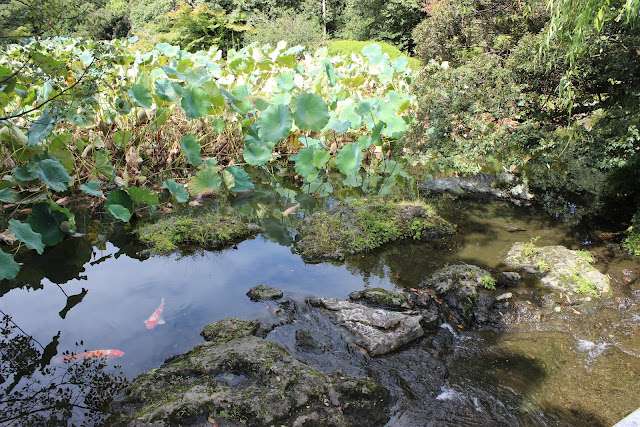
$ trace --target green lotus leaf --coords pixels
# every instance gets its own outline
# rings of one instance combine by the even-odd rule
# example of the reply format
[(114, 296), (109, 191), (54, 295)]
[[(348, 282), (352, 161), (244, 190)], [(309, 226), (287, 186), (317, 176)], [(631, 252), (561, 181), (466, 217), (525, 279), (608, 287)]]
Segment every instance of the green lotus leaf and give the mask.
[(121, 149), (125, 149), (127, 144), (130, 140), (132, 136), (132, 133), (128, 131), (124, 130), (120, 130), (115, 133), (113, 138), (113, 142), (117, 147)]
[(186, 203), (189, 199), (189, 195), (183, 185), (178, 183), (172, 179), (163, 182), (163, 188), (168, 189), (170, 193), (174, 196), (179, 203)]
[(188, 87), (183, 91), (181, 105), (185, 113), (188, 118), (194, 119), (207, 115), (210, 105), (208, 94), (204, 89), (200, 88)]
[(327, 197), (333, 193), (333, 186), (328, 182), (313, 182), (308, 185), (304, 185), (304, 190), (309, 194), (316, 193), (321, 197)]
[(177, 56), (180, 50), (180, 46), (174, 46), (167, 43), (159, 43), (156, 45), (156, 49), (162, 54), (168, 57), (173, 57)]
[(110, 180), (113, 180), (115, 177), (115, 170), (110, 161), (110, 154), (100, 151), (94, 151), (92, 156), (94, 160), (93, 173), (100, 174), (106, 177)]
[(313, 146), (311, 147), (302, 149), (295, 155), (290, 158), (295, 161), (295, 171), (300, 175), (306, 178), (312, 174), (317, 172), (318, 170), (313, 164), (314, 157), (314, 153), (317, 147)]
[(313, 162), (312, 160), (313, 166), (314, 166), (319, 169), (323, 168), (330, 159), (331, 157), (330, 152), (326, 150), (316, 150), (313, 154)]
[(372, 109), (374, 105), (374, 101), (370, 99), (366, 99), (368, 100), (363, 100), (359, 102), (356, 106), (354, 111), (361, 116), (363, 116), (369, 113)]
[(185, 135), (181, 140), (181, 148), (183, 153), (187, 159), (188, 163), (196, 166), (203, 162), (200, 156), (201, 147), (196, 137), (192, 135)]
[(272, 149), (266, 146), (254, 143), (250, 144), (245, 144), (245, 147), (243, 151), (243, 157), (246, 162), (251, 165), (256, 166), (261, 166), (267, 164), (271, 158), (272, 154)]
[(9, 222), (9, 230), (14, 233), (17, 238), (22, 242), (30, 249), (36, 250), (37, 254), (42, 254), (44, 250), (45, 245), (42, 241), (42, 235), (33, 231), (31, 225), (12, 219)]
[(37, 119), (32, 123), (27, 133), (27, 146), (35, 146), (41, 141), (45, 139), (50, 136), (54, 128), (55, 121), (51, 114), (49, 110), (45, 110), (43, 114)]
[(140, 82), (132, 86), (128, 93), (135, 102), (143, 108), (147, 109), (151, 108), (152, 104), (152, 96), (150, 91), (145, 85)]
[(154, 193), (147, 189), (140, 188), (136, 187), (131, 187), (126, 190), (130, 197), (133, 202), (139, 204), (153, 206), (157, 205), (159, 202), (158, 196)]
[(320, 131), (325, 127), (329, 120), (329, 111), (328, 104), (319, 95), (308, 93), (302, 93), (297, 95), (292, 99), (291, 104), (296, 125), (302, 130)]
[(114, 204), (109, 206), (107, 212), (115, 218), (120, 220), (124, 222), (129, 222), (131, 218), (132, 214), (130, 210), (123, 206), (118, 204)]
[(374, 127), (371, 132), (370, 144), (373, 144), (378, 146), (382, 145), (381, 134), (382, 131), (384, 127), (384, 123), (380, 122), (378, 122)]
[(338, 153), (337, 160), (336, 164), (339, 170), (342, 174), (347, 175), (354, 174), (358, 172), (363, 156), (362, 150), (357, 146), (359, 145), (351, 143), (344, 146)]
[(71, 228), (75, 228), (75, 218), (68, 210), (57, 205), (52, 200), (46, 200), (48, 201), (35, 203), (32, 207), (31, 213), (24, 222), (29, 224), (34, 232), (39, 233), (42, 237), (42, 242), (46, 246), (55, 246), (64, 239), (65, 233), (61, 228), (63, 223), (70, 223)]
[(334, 66), (329, 62), (325, 62), (324, 64), (324, 68), (326, 73), (329, 80), (329, 86), (332, 87), (336, 85), (337, 81), (337, 77)]
[(358, 176), (355, 174), (351, 174), (347, 176), (343, 182), (345, 186), (352, 187), (357, 187), (362, 183), (358, 183)]
[(340, 120), (335, 120), (328, 125), (328, 129), (330, 130), (334, 130), (338, 135), (341, 135), (347, 132), (351, 126), (351, 122), (347, 120), (342, 121)]
[(289, 135), (293, 122), (293, 117), (289, 106), (280, 104), (271, 104), (266, 110), (261, 113), (258, 119), (258, 134), (260, 139), (269, 142), (279, 142)]
[(216, 170), (207, 168), (201, 170), (189, 180), (189, 191), (194, 197), (205, 193), (219, 191), (222, 181), (222, 180)]
[(123, 206), (127, 208), (128, 210), (133, 211), (133, 201), (128, 193), (121, 189), (111, 191), (108, 195), (104, 205), (105, 210), (108, 210), (110, 206), (115, 204)]
[(355, 104), (350, 104), (344, 107), (343, 107), (339, 115), (339, 119), (342, 121), (348, 121), (350, 124), (350, 129), (355, 130), (359, 130), (362, 125), (362, 117), (355, 112)]
[(8, 188), (5, 188), (0, 190), (0, 202), (11, 203), (15, 202), (17, 199), (17, 194), (12, 190)]
[(33, 170), (38, 176), (41, 181), (54, 191), (58, 192), (67, 190), (67, 183), (71, 183), (73, 181), (64, 167), (58, 159), (45, 159), (35, 163)]
[(83, 193), (94, 196), (100, 197), (104, 195), (104, 193), (99, 189), (102, 187), (102, 183), (97, 181), (90, 181), (86, 183), (79, 186), (80, 189)]
[(297, 86), (294, 82), (294, 77), (292, 73), (282, 73), (277, 76), (276, 79), (278, 86), (282, 91), (289, 92), (293, 90)]
[(399, 73), (403, 73), (407, 71), (408, 67), (408, 58), (405, 56), (401, 56), (391, 63), (392, 67)]
[(173, 102), (176, 98), (178, 94), (177, 94), (171, 81), (167, 79), (161, 79), (155, 81), (155, 85), (156, 93), (160, 99), (164, 101)]
[(20, 265), (14, 260), (13, 256), (4, 252), (0, 249), (0, 280), (10, 279), (14, 279), (17, 275), (20, 270)]
[[(248, 173), (241, 168), (237, 166), (230, 166), (225, 169), (223, 173), (225, 176), (225, 182), (230, 190), (236, 192), (236, 193), (241, 192), (253, 190), (254, 186)], [(232, 180), (234, 182), (230, 187), (229, 185)], [(228, 178), (229, 174), (233, 180)]]

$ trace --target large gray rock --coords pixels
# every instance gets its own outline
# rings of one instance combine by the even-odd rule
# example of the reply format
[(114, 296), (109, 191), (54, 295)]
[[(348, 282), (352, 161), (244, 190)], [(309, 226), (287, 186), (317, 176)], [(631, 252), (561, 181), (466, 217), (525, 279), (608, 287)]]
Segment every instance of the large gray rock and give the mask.
[(121, 425), (133, 426), (148, 423), (159, 426), (203, 426), (210, 417), (220, 426), (316, 425), (335, 426), (362, 425), (381, 426), (389, 420), (386, 410), (389, 402), (389, 392), (372, 381), (355, 379), (340, 373), (327, 375), (313, 369), (291, 356), (279, 346), (254, 336), (246, 336), (225, 342), (206, 342), (181, 355), (168, 358), (160, 368), (137, 377), (132, 383), (125, 398), (115, 403), (114, 408), (123, 415)]
[(348, 336), (348, 341), (364, 349), (371, 356), (382, 355), (393, 351), (424, 335), (424, 331), (420, 325), (422, 317), (418, 315), (408, 315), (377, 308), (373, 308), (343, 300), (332, 298), (318, 298), (310, 301), (313, 305), (324, 308), (331, 319), (342, 327)]
[(349, 298), (354, 301), (361, 302), (367, 305), (377, 307), (393, 310), (405, 310), (411, 308), (407, 301), (407, 296), (405, 292), (395, 289), (372, 288), (353, 292), (349, 294)]
[(529, 202), (535, 197), (524, 184), (518, 183), (516, 177), (512, 174), (505, 172), (497, 176), (482, 174), (464, 178), (453, 177), (449, 178), (435, 179), (419, 183), (419, 188), (432, 191), (441, 192), (445, 192), (456, 195), (465, 195), (488, 196), (514, 201), (523, 202)]
[(445, 323), (462, 327), (473, 327), (499, 329), (502, 323), (500, 313), (504, 313), (508, 308), (508, 302), (488, 294), (486, 288), (493, 288), (494, 282), (489, 272), (476, 266), (465, 264), (461, 265), (453, 265), (438, 271), (421, 283), (419, 287), (411, 292), (408, 296), (410, 304), (420, 310), (424, 318), (431, 320), (428, 325), (423, 323), (425, 327), (433, 328)]
[(593, 258), (589, 252), (583, 251), (574, 251), (561, 246), (536, 247), (532, 242), (527, 243), (517, 243), (512, 246), (505, 259), (507, 265), (535, 273), (541, 276), (541, 282), (546, 286), (579, 295), (596, 296), (611, 292), (609, 278), (591, 265)]

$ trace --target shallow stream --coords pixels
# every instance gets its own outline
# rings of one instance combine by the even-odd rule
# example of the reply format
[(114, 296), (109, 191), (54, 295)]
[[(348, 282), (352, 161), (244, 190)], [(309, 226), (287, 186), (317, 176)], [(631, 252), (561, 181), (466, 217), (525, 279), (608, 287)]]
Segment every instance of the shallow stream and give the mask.
[[(183, 352), (202, 342), (199, 332), (212, 321), (228, 317), (255, 319), (267, 316), (272, 308), (268, 304), (251, 302), (244, 294), (257, 284), (279, 287), (287, 297), (300, 302), (307, 296), (346, 298), (350, 292), (367, 288), (413, 288), (438, 269), (454, 264), (475, 264), (497, 275), (506, 268), (502, 261), (512, 244), (537, 238), (537, 246), (557, 244), (593, 252), (598, 269), (612, 278), (613, 298), (592, 314), (574, 315), (515, 329), (509, 333), (463, 330), (447, 325), (401, 351), (381, 358), (349, 360), (348, 355), (328, 354), (307, 362), (320, 369), (340, 369), (349, 374), (374, 377), (391, 389), (396, 401), (390, 425), (611, 425), (640, 406), (640, 261), (608, 247), (610, 242), (598, 238), (598, 231), (577, 232), (533, 209), (498, 201), (456, 200), (444, 196), (434, 199), (442, 216), (459, 226), (457, 235), (449, 240), (429, 243), (399, 242), (339, 264), (306, 264), (291, 249), (290, 225), (312, 211), (301, 206), (295, 218), (275, 217), (266, 221), (270, 231), (220, 251), (193, 250), (167, 256), (150, 256), (117, 226), (106, 241), (94, 247), (85, 236), (69, 239), (32, 262), (27, 259), (19, 282), (0, 282), (0, 309), (12, 319), (3, 340), (2, 388), (22, 369), (11, 338), (28, 335), (37, 351), (47, 353), (48, 365), (57, 374), (68, 366), (56, 360), (65, 352), (118, 348), (125, 355), (108, 361), (107, 373), (123, 373), (128, 379), (157, 367), (169, 356)], [(30, 425), (31, 414), (5, 413), (0, 425)], [(166, 323), (148, 330), (143, 322), (156, 310), (164, 297), (163, 317)], [(10, 390), (36, 399), (38, 386), (27, 387), (27, 374)], [(531, 276), (517, 287), (533, 296), (539, 292), (537, 279)], [(284, 329), (267, 337), (295, 352)], [(39, 373), (40, 385), (57, 381)], [(24, 405), (5, 406), (5, 410), (24, 411)], [(88, 220), (82, 233), (90, 234), (93, 226)], [(497, 293), (514, 290), (498, 287)]]

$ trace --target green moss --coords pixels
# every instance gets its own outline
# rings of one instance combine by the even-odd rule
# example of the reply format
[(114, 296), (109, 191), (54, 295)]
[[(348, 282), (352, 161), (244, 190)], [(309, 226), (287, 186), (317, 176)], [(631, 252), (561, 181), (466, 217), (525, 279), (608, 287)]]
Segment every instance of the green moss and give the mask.
[(410, 238), (418, 240), (438, 237), (451, 234), (455, 228), (450, 224), (436, 215), (430, 207), (420, 202), (410, 202), (395, 203), (379, 201), (361, 201), (314, 214), (302, 228), (303, 239), (298, 246), (300, 252), (306, 259), (336, 259), (343, 260), (346, 256), (370, 251), (388, 242)]
[(589, 263), (593, 263), (594, 261), (593, 255), (588, 251), (582, 250), (577, 250), (576, 249), (575, 254), (579, 256), (585, 260)]
[(154, 253), (166, 253), (178, 248), (177, 244), (191, 243), (215, 246), (223, 245), (235, 239), (245, 237), (255, 231), (252, 227), (233, 217), (223, 217), (213, 214), (206, 214), (197, 217), (185, 216), (177, 216), (165, 217), (154, 223), (139, 225), (135, 230), (142, 242), (151, 246)]
[(418, 59), (410, 57), (392, 45), (388, 43), (377, 41), (367, 41), (345, 40), (337, 40), (330, 43), (328, 47), (328, 55), (331, 56), (342, 55), (350, 57), (351, 53), (355, 53), (361, 55), (362, 48), (370, 44), (379, 44), (382, 48), (382, 53), (387, 53), (392, 61), (402, 56), (406, 56), (409, 61), (409, 66), (414, 70), (418, 70), (422, 68), (422, 64)]
[(587, 295), (597, 296), (598, 292), (594, 285), (588, 280), (581, 277), (574, 272), (571, 279), (578, 284), (577, 285), (576, 292), (580, 294)]
[(496, 289), (495, 285), (496, 283), (496, 279), (492, 277), (493, 276), (487, 274), (482, 277), (481, 280), (482, 285), (487, 289), (494, 290)]

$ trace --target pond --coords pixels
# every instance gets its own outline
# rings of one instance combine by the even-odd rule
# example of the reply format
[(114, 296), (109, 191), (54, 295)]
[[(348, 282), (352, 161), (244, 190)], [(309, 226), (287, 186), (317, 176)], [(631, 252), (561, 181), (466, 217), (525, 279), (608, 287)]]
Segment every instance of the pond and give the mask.
[[(116, 379), (129, 378), (159, 367), (166, 357), (187, 351), (202, 340), (199, 333), (209, 322), (229, 317), (261, 320), (273, 311), (269, 304), (251, 302), (245, 293), (259, 283), (280, 288), (287, 297), (303, 304), (306, 296), (346, 298), (350, 292), (367, 288), (412, 289), (435, 271), (449, 265), (466, 263), (481, 266), (496, 275), (505, 268), (503, 260), (512, 243), (537, 239), (537, 245), (563, 245), (573, 249), (586, 249), (594, 252), (597, 269), (612, 276), (613, 301), (624, 301), (624, 310), (610, 304), (593, 317), (547, 328), (543, 325), (507, 333), (453, 330), (449, 324), (447, 372), (440, 382), (429, 383), (401, 354), (371, 360), (365, 369), (350, 362), (318, 360), (309, 363), (321, 370), (332, 364), (353, 375), (372, 376), (381, 371), (380, 379), (397, 396), (390, 425), (610, 425), (640, 406), (640, 349), (636, 325), (640, 318), (638, 285), (635, 279), (640, 273), (640, 264), (632, 257), (610, 249), (592, 229), (580, 233), (530, 207), (519, 207), (502, 201), (460, 200), (442, 196), (432, 200), (442, 216), (458, 226), (459, 233), (451, 239), (427, 243), (401, 242), (339, 263), (306, 264), (290, 247), (296, 235), (292, 226), (315, 208), (301, 206), (298, 214), (261, 219), (271, 230), (222, 250), (189, 249), (165, 256), (151, 256), (121, 227), (112, 227), (105, 240), (93, 246), (86, 237), (98, 226), (87, 219), (78, 221), (85, 236), (72, 237), (35, 260), (26, 260), (19, 281), (0, 283), (0, 310), (12, 320), (6, 322), (2, 349), (2, 387), (6, 390), (12, 378), (10, 392), (28, 398), (55, 382), (54, 376), (75, 364), (59, 361), (65, 350), (75, 353), (101, 349), (118, 349), (125, 354), (95, 368), (96, 377), (103, 372)], [(2, 425), (37, 425), (35, 414), (46, 415), (48, 402), (29, 405), (4, 402)], [(25, 342), (13, 340), (16, 336), (32, 336), (31, 346), (47, 357), (32, 357), (31, 364), (47, 366), (50, 371), (24, 368)], [(438, 345), (447, 326), (408, 350), (429, 353), (429, 346)], [(158, 308), (163, 299), (162, 323), (149, 330), (144, 323)], [(80, 409), (59, 422), (82, 422), (92, 418)], [(538, 292), (537, 278), (529, 277), (518, 286), (520, 290)], [(278, 342), (284, 338), (273, 333), (268, 339)], [(253, 200), (244, 200), (241, 209), (252, 206)], [(78, 395), (98, 386), (89, 384)], [(264, 196), (258, 188), (254, 197)], [(394, 376), (391, 371), (406, 371)]]

